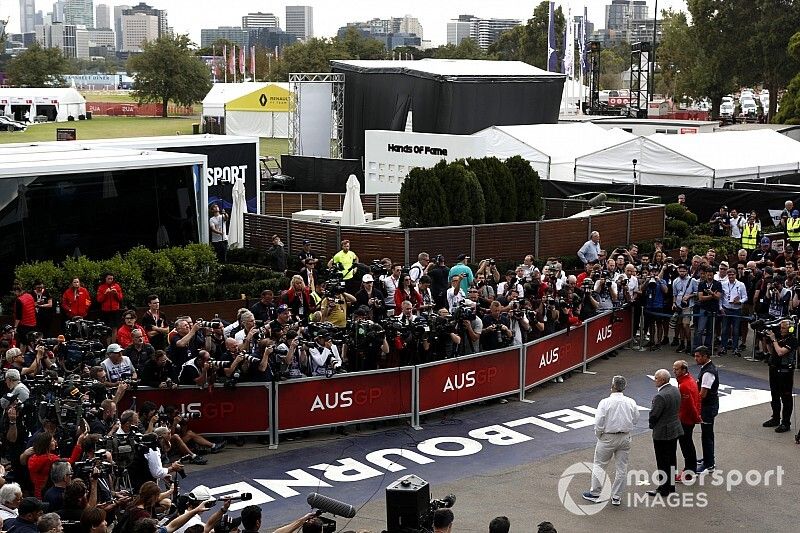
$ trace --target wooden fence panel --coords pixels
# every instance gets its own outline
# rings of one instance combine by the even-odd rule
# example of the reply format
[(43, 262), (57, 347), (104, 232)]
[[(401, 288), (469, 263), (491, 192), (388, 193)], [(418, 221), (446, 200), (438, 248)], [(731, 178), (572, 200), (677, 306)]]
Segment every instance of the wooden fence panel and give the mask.
[[(471, 248), (471, 242), (472, 226), (455, 227), (415, 229), (409, 231), (409, 250), (408, 265), (412, 264), (417, 261), (418, 254), (424, 251), (428, 253), (432, 258), (439, 254), (443, 255), (448, 266), (454, 264), (458, 255), (463, 254), (472, 255)], [(479, 260), (484, 258), (473, 257), (472, 260)]]
[(526, 254), (535, 254), (536, 222), (500, 225), (487, 225), (475, 226), (475, 246), (473, 262), (477, 264), (481, 259), (493, 258), (497, 260), (512, 260), (521, 263)]
[[(627, 227), (628, 215), (627, 211), (605, 213), (591, 217), (591, 230), (600, 232), (601, 242), (606, 250), (610, 254), (614, 247), (622, 245), (627, 246)], [(611, 246), (610, 250), (607, 246)]]
[(361, 262), (368, 264), (373, 260), (388, 257), (395, 262), (403, 262), (405, 245), (405, 231), (399, 230), (371, 229), (345, 226), (340, 229), (342, 239), (349, 239), (351, 243), (351, 248), (356, 254)]
[(585, 243), (588, 238), (589, 219), (584, 217), (579, 219), (559, 220), (547, 220), (539, 222), (539, 251), (537, 259), (543, 260), (551, 256), (567, 256), (576, 254), (578, 249)]
[(663, 238), (664, 234), (665, 214), (664, 206), (656, 206), (647, 208), (638, 208), (631, 212), (631, 220), (630, 241), (634, 243), (643, 240), (649, 240), (657, 238)]

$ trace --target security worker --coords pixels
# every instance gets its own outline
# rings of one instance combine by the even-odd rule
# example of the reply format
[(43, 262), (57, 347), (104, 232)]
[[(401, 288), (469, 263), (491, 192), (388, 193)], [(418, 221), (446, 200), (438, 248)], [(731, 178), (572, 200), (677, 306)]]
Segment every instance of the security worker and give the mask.
[(787, 319), (780, 322), (780, 334), (776, 336), (775, 331), (769, 331), (767, 335), (769, 340), (769, 380), (771, 395), (772, 418), (763, 423), (763, 427), (775, 427), (775, 431), (779, 433), (787, 432), (790, 428), (793, 405), (792, 401), (793, 379), (796, 351), (798, 344), (794, 329), (794, 323)]
[(754, 216), (751, 214), (744, 225), (741, 232), (741, 244), (742, 248), (748, 251), (748, 255), (752, 253), (757, 248), (758, 240), (758, 235), (761, 229)]
[(794, 209), (791, 214), (792, 218), (787, 221), (787, 226), (786, 231), (788, 240), (792, 243), (800, 244), (800, 211)]

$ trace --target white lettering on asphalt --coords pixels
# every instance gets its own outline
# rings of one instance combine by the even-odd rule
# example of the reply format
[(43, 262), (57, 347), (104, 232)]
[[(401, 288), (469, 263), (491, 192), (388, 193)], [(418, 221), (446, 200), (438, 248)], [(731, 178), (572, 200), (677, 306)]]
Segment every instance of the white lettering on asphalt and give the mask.
[[(421, 442), (417, 445), (417, 449), (421, 452), (429, 455), (445, 457), (456, 457), (472, 455), (481, 451), (482, 445), (478, 442), (474, 440), (462, 437), (436, 437)], [(461, 449), (451, 450), (440, 449), (438, 446), (445, 443), (458, 445)]]
[(295, 479), (289, 480), (267, 479), (254, 479), (255, 482), (285, 498), (300, 494), (290, 487), (331, 487), (331, 485), (301, 469), (295, 469), (285, 473)]
[(351, 482), (358, 481), (384, 475), (383, 473), (368, 465), (351, 458), (337, 459), (339, 466), (325, 463), (310, 466), (309, 468), (323, 471), (323, 475), (329, 480), (337, 482)]
[(388, 455), (396, 455), (402, 458), (410, 460), (418, 464), (429, 464), (435, 461), (416, 452), (399, 448), (393, 448), (389, 449), (383, 449), (368, 453), (365, 458), (368, 461), (390, 472), (397, 472), (405, 469), (407, 467), (385, 458)]
[(540, 427), (556, 433), (561, 433), (569, 431), (568, 429), (549, 422), (545, 421), (533, 416), (504, 423), (504, 425), (511, 427), (516, 427), (528, 424)]
[(501, 425), (493, 425), (473, 430), (468, 433), (470, 437), (477, 439), (486, 440), (491, 444), (503, 446), (512, 445), (532, 440), (534, 438), (507, 428)]
[(578, 429), (580, 428), (594, 425), (594, 417), (572, 409), (564, 409), (542, 414), (540, 416), (548, 419), (553, 418), (558, 420), (573, 429)]

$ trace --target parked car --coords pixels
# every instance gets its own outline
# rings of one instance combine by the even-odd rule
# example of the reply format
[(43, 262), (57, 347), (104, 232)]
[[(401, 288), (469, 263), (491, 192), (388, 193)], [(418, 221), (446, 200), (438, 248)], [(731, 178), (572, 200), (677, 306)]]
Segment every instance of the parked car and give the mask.
[(754, 116), (758, 114), (758, 107), (755, 101), (751, 98), (740, 99), (741, 110), (743, 115), (750, 116)]
[(4, 115), (0, 115), (0, 131), (7, 131), (11, 132), (16, 131), (24, 131), (27, 129), (27, 125), (22, 122), (16, 121)]
[(734, 105), (732, 101), (724, 101), (720, 106), (720, 117), (732, 117), (734, 112)]

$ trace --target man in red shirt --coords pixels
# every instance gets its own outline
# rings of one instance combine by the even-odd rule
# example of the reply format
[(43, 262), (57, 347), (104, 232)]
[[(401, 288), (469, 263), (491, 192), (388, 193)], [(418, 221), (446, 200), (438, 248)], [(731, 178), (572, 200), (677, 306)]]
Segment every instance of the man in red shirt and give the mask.
[(35, 301), (32, 295), (28, 292), (24, 291), (21, 284), (15, 283), (13, 290), (16, 297), (14, 304), (14, 325), (16, 329), (17, 343), (21, 347), (27, 343), (27, 334), (36, 330), (36, 310)]
[(681, 398), (678, 416), (683, 429), (683, 436), (678, 438), (685, 463), (684, 471), (676, 475), (676, 481), (681, 481), (696, 473), (697, 463), (696, 450), (692, 438), (693, 429), (695, 425), (701, 422), (699, 388), (696, 380), (689, 372), (687, 361), (679, 360), (673, 363), (673, 372), (676, 377)]
[(97, 300), (101, 308), (101, 320), (108, 326), (112, 328), (112, 341), (115, 337), (116, 329), (119, 325), (119, 312), (123, 298), (123, 293), (119, 284), (115, 282), (113, 274), (108, 273), (103, 276), (104, 282), (97, 287)]

